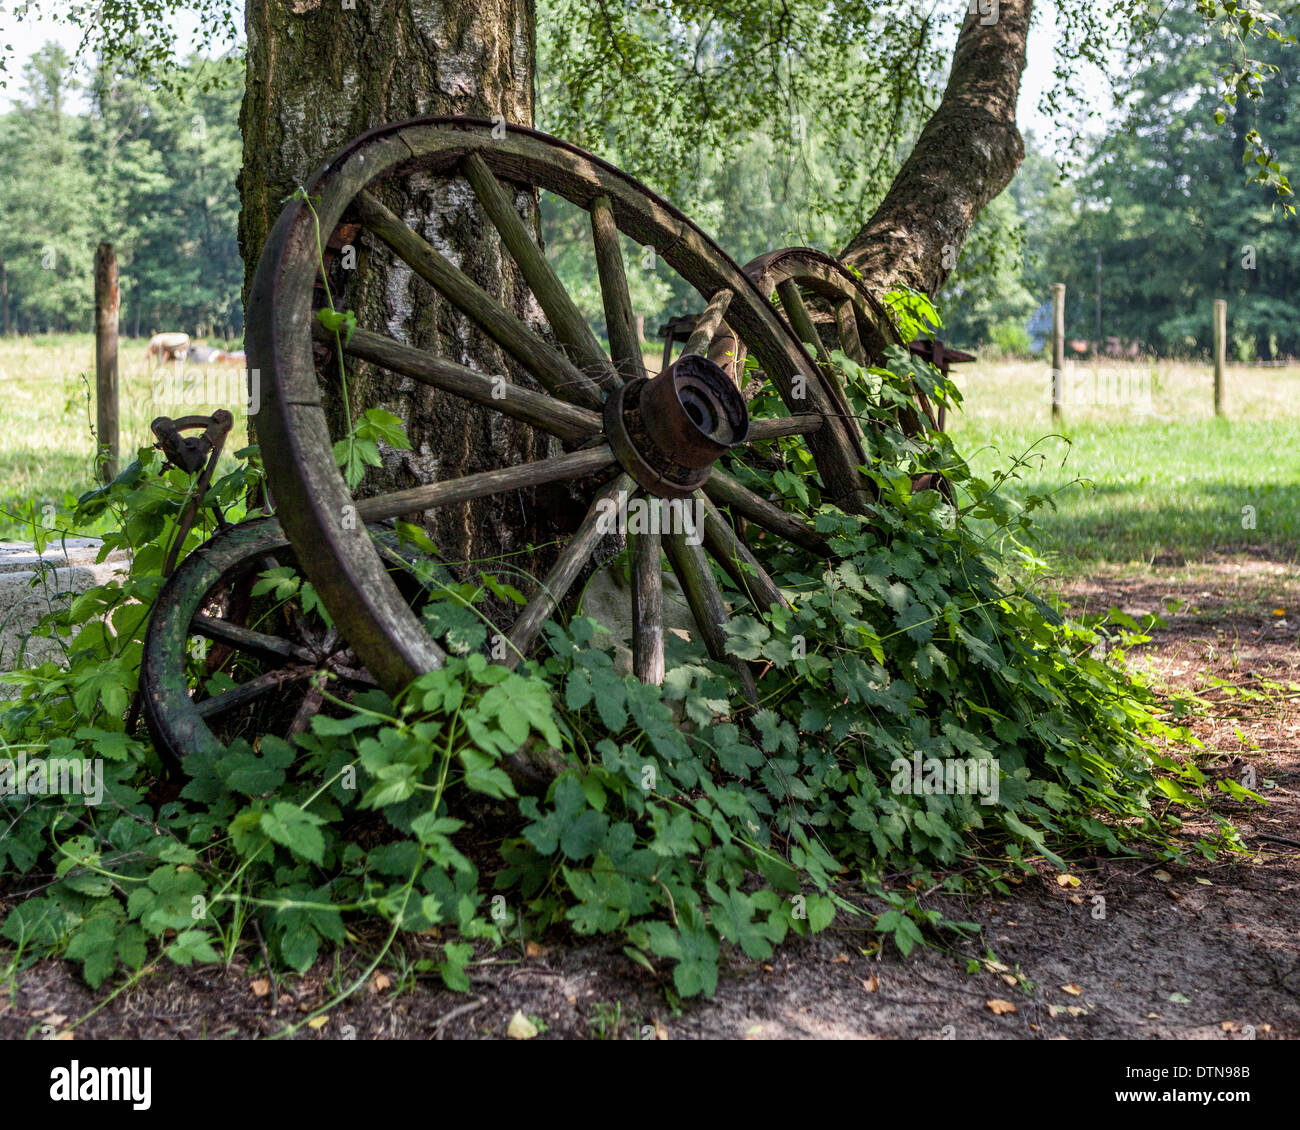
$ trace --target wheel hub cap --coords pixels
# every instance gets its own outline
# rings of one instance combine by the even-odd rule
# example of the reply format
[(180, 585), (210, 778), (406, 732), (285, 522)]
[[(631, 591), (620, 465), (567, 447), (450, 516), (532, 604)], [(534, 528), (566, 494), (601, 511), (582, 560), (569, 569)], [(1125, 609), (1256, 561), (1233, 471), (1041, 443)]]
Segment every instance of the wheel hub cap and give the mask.
[(652, 379), (635, 379), (610, 394), (604, 405), (605, 436), (623, 468), (644, 489), (662, 498), (686, 498), (707, 481), (713, 463), (725, 452), (745, 442), (750, 427), (746, 402), (725, 372), (718, 365), (701, 356), (688, 353)]

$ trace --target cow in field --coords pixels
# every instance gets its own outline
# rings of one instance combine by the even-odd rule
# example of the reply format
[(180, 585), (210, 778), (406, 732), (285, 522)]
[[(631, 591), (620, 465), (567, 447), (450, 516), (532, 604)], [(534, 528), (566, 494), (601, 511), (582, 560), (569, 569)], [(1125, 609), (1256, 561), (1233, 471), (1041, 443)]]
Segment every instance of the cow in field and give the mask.
[(203, 345), (190, 345), (185, 356), (187, 363), (197, 365), (205, 365), (218, 362), (222, 356), (222, 352), (213, 346)]
[(147, 347), (147, 364), (154, 365), (167, 361), (183, 360), (187, 356), (190, 340), (189, 335), (184, 333), (160, 333), (154, 335), (150, 340)]

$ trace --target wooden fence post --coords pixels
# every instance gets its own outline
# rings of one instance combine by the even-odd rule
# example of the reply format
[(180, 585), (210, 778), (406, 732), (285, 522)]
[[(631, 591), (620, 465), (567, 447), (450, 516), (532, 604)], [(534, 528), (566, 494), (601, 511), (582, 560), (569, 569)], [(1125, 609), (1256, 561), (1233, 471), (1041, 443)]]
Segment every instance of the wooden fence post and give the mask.
[(1053, 284), (1052, 388), (1052, 416), (1055, 420), (1061, 416), (1062, 391), (1065, 371), (1065, 301), (1066, 287), (1064, 283)]
[(1223, 416), (1223, 389), (1226, 364), (1226, 344), (1227, 304), (1226, 300), (1214, 300), (1214, 412), (1216, 416)]
[(119, 461), (118, 346), (119, 314), (119, 288), (118, 271), (114, 247), (111, 243), (103, 242), (98, 247), (94, 260), (96, 349), (96, 390), (98, 454), (103, 457), (102, 476), (106, 483), (117, 477)]

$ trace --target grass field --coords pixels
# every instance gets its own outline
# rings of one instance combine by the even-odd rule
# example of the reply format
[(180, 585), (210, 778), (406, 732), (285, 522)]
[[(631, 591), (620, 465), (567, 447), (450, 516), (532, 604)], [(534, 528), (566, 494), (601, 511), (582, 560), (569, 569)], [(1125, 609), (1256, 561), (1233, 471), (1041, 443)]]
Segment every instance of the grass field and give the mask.
[[(30, 526), (16, 518), (30, 502), (37, 512), (54, 504), (61, 526), (75, 497), (96, 485), (95, 469), (93, 336), (82, 334), (0, 339), (0, 539), (31, 539)], [(232, 388), (232, 395), (215, 401), (191, 404), (172, 399), (172, 390), (160, 381), (173, 371), (169, 366), (150, 374), (143, 341), (123, 341), (119, 362), (120, 460), (122, 467), (134, 459), (137, 448), (154, 444), (149, 424), (156, 417), (209, 413), (219, 406), (228, 408), (237, 416), (231, 447), (237, 451), (246, 435), (246, 414), (233, 395), (242, 380), (242, 369), (224, 366), (212, 369), (213, 378)]]
[(1225, 417), (1213, 416), (1212, 373), (1208, 366), (1164, 362), (1142, 365), (1071, 366), (1063, 383), (1064, 411), (1058, 425), (1051, 420), (1049, 371), (1043, 363), (969, 364), (955, 370), (966, 401), (949, 428), (958, 447), (985, 476), (1030, 452), (1018, 491), (1053, 495), (1057, 510), (1040, 512), (1044, 547), (1064, 560), (1173, 564), (1223, 553), (1241, 553), (1293, 560), (1300, 552), (1300, 368), (1229, 368), (1225, 378)]
[[(1300, 555), (1300, 367), (1269, 369), (1231, 368), (1226, 379), (1226, 418), (1214, 419), (1209, 367), (1177, 363), (1071, 368), (1064, 383), (1065, 412), (1058, 426), (1051, 421), (1047, 368), (1040, 362), (966, 365), (954, 371), (965, 396), (964, 410), (950, 420), (951, 434), (979, 472), (988, 475), (1026, 454), (1028, 459), (1011, 491), (1052, 495), (1057, 509), (1041, 512), (1042, 548), (1068, 570), (1072, 562), (1173, 563), (1232, 552), (1292, 560)], [(31, 536), (13, 516), (31, 502), (37, 511), (52, 502), (63, 515), (68, 501), (93, 485), (92, 337), (72, 336), (0, 340), (0, 539)], [(128, 463), (136, 447), (153, 442), (147, 426), (154, 416), (207, 412), (220, 405), (237, 410), (233, 394), (211, 404), (158, 403), (140, 343), (127, 342), (122, 357), (122, 459)], [(236, 439), (242, 439), (244, 420), (238, 409)], [(240, 372), (229, 368), (221, 376), (233, 383)]]

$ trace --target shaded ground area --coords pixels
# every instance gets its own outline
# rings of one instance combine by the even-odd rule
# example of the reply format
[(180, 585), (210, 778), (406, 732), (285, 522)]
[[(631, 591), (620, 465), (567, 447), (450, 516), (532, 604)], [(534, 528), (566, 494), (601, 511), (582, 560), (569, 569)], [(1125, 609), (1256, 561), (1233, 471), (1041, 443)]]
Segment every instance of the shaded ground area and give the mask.
[[(791, 940), (769, 963), (738, 962), (724, 972), (715, 1000), (672, 1007), (663, 988), (671, 981), (632, 964), (616, 944), (554, 945), (495, 955), (473, 969), (472, 992), (458, 995), (407, 971), (420, 954), (418, 938), (402, 962), (390, 961), (318, 1026), (298, 1033), (311, 1038), (500, 1038), (517, 1011), (534, 1020), (542, 1038), (789, 1038), (1300, 1039), (1300, 569), (1244, 556), (1134, 573), (1103, 569), (1063, 589), (1076, 609), (1162, 613), (1168, 624), (1131, 658), (1161, 684), (1198, 693), (1209, 704), (1193, 729), (1212, 751), (1208, 772), (1240, 780), (1252, 766), (1268, 807), (1218, 800), (1217, 811), (1238, 823), (1251, 854), (1185, 868), (1141, 860), (1080, 859), (1069, 869), (1080, 884), (1062, 886), (1053, 867), (1018, 883), (1010, 896), (971, 902), (936, 894), (923, 901), (953, 919), (977, 922), (983, 933), (948, 950), (926, 949), (905, 960), (846, 915), (812, 941)], [(365, 970), (335, 968), (331, 958), (300, 979), (274, 984), (238, 963), (228, 969), (164, 967), (78, 1025), (73, 1037), (227, 1038), (272, 1035), (306, 1020)], [(102, 1002), (59, 962), (45, 961), (22, 973), (0, 998), (0, 1037), (56, 1036)], [(1211, 827), (1204, 818), (1187, 826), (1190, 837)]]

